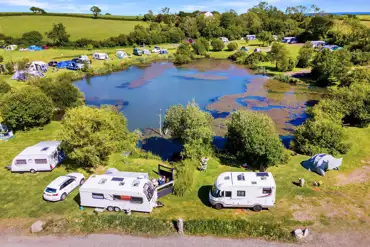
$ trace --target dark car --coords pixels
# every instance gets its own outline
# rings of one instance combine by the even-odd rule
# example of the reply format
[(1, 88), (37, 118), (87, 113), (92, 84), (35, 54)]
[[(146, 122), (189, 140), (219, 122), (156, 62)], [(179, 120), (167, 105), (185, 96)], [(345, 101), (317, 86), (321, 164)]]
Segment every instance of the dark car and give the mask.
[(56, 67), (56, 66), (58, 62), (56, 61), (51, 61), (47, 64), (51, 67)]

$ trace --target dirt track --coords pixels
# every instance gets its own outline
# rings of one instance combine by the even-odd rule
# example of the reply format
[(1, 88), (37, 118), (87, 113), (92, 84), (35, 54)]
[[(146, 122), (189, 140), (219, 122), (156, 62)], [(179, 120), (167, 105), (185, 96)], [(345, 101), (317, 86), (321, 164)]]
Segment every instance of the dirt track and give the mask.
[(346, 232), (348, 233), (326, 234), (318, 236), (313, 235), (310, 241), (303, 243), (295, 244), (275, 243), (258, 240), (226, 239), (222, 239), (210, 237), (177, 237), (151, 238), (124, 236), (108, 234), (91, 235), (82, 237), (58, 237), (52, 236), (38, 237), (6, 235), (0, 235), (0, 246), (5, 247), (70, 247), (74, 246), (83, 247), (111, 247), (126, 246), (145, 247), (149, 246), (154, 247), (172, 246), (177, 247), (193, 246), (228, 247), (240, 247), (238, 246), (259, 247), (265, 246), (274, 247), (286, 247), (291, 246), (314, 247), (324, 246), (335, 247), (354, 247), (370, 246), (370, 236), (363, 233), (355, 232)]

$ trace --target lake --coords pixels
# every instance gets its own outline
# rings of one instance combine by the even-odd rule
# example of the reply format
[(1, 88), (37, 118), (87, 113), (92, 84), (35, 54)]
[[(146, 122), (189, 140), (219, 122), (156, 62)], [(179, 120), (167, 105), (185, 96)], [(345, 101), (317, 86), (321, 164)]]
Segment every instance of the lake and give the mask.
[(128, 120), (129, 130), (152, 128), (159, 128), (159, 115), (162, 108), (162, 120), (166, 109), (172, 105), (180, 104), (185, 105), (190, 101), (194, 99), (202, 109), (211, 113), (215, 118), (214, 129), (218, 135), (223, 135), (226, 130), (223, 120), (233, 111), (244, 108), (265, 112), (274, 119), (281, 137), (290, 136), (294, 127), (303, 123), (306, 117), (304, 112), (307, 106), (313, 104), (319, 99), (321, 94), (319, 90), (304, 85), (296, 86), (272, 80), (267, 77), (253, 74), (250, 70), (226, 60), (211, 60), (205, 59), (196, 61), (185, 66), (177, 67), (170, 62), (157, 62), (144, 66), (132, 66), (123, 71), (103, 76), (99, 76), (78, 81), (75, 85), (85, 94), (86, 104), (98, 106), (105, 104), (115, 105), (119, 107)]

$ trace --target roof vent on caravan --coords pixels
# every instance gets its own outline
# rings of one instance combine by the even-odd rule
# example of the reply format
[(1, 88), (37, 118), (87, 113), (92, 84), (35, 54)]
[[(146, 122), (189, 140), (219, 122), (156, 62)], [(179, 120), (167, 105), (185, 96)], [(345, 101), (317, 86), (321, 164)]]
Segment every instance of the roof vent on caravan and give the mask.
[(121, 182), (125, 179), (124, 178), (118, 177), (114, 177), (110, 180), (112, 181), (116, 181)]
[(133, 187), (138, 187), (140, 183), (140, 181), (138, 180), (134, 180), (132, 184)]
[(225, 175), (224, 180), (230, 180), (230, 176), (226, 176)]
[(255, 185), (256, 184), (258, 183), (255, 181), (250, 182)]
[(125, 182), (123, 181), (119, 183), (119, 186), (124, 186)]
[(41, 149), (41, 151), (45, 151), (49, 149), (49, 147), (45, 147)]
[(138, 179), (144, 179), (144, 176), (141, 175), (136, 178)]
[(102, 178), (98, 183), (99, 184), (106, 184), (104, 183), (108, 180), (106, 178)]
[(237, 177), (238, 181), (245, 181), (245, 179), (244, 174), (239, 174)]
[(266, 172), (258, 172), (260, 173), (256, 173), (257, 178), (258, 177), (261, 177), (261, 180), (266, 180), (266, 176), (267, 177), (270, 175)]

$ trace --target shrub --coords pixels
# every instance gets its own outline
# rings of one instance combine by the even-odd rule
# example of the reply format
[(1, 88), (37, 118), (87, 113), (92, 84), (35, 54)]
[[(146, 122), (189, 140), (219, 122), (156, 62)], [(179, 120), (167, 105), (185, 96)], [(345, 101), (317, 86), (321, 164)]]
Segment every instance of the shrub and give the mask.
[(267, 60), (266, 55), (263, 55), (265, 54), (259, 52), (255, 52), (247, 56), (244, 61), (243, 61), (245, 65), (254, 66), (261, 62), (263, 62)]
[(198, 42), (194, 43), (193, 42), (192, 46), (194, 50), (197, 55), (205, 55), (207, 51), (206, 50), (206, 49), (202, 43)]
[(280, 140), (274, 124), (270, 117), (262, 113), (244, 110), (232, 113), (230, 121), (227, 124), (228, 131), (226, 137), (227, 139), (226, 148), (239, 159), (248, 162), (248, 164), (255, 167), (259, 165), (263, 167), (275, 165), (287, 162), (287, 156)]
[(240, 51), (237, 51), (228, 57), (228, 59), (232, 59), (230, 60), (236, 61), (241, 57), (245, 57), (249, 54), (245, 51), (244, 51), (238, 50)]
[(31, 128), (37, 126), (42, 126), (48, 123), (51, 119), (54, 107), (51, 99), (46, 96), (40, 89), (31, 87), (24, 87), (9, 94), (5, 95), (3, 100), (3, 104), (1, 108), (1, 114), (3, 118), (5, 124), (14, 130), (23, 130)]
[(4, 61), (3, 55), (2, 57), (0, 54), (0, 63)]
[(309, 67), (310, 63), (311, 59), (312, 60), (314, 52), (314, 48), (312, 46), (311, 42), (308, 42), (300, 49), (298, 58), (296, 59), (298, 60), (297, 67), (302, 68), (304, 68)]
[(283, 58), (279, 58), (276, 62), (276, 67), (277, 71), (281, 72), (292, 71), (295, 67), (296, 63), (294, 59), (289, 57), (281, 57)]
[(347, 138), (341, 125), (338, 124), (329, 120), (324, 119), (322, 120), (307, 120), (304, 125), (297, 127), (294, 133), (293, 148), (296, 151), (308, 155), (313, 155), (319, 153), (326, 153), (334, 155), (346, 153), (350, 148), (349, 144), (346, 144), (345, 142)]
[(205, 38), (202, 37), (198, 39), (197, 42), (200, 42), (208, 53), (209, 49), (210, 51), (210, 46), (209, 41)]
[(40, 44), (41, 40), (42, 42), (43, 37), (41, 33), (37, 31), (29, 31), (31, 32), (27, 32), (22, 35), (22, 40), (26, 42), (27, 44), (36, 45)]
[(192, 191), (194, 180), (194, 175), (196, 168), (195, 162), (190, 160), (184, 160), (183, 163), (178, 164), (176, 167), (176, 172), (175, 174), (176, 178), (176, 182), (174, 186), (175, 193), (176, 195), (181, 197)]
[(4, 81), (5, 80), (0, 79), (0, 94), (4, 94), (8, 93), (11, 89), (10, 85)]
[(123, 150), (131, 151), (134, 148), (137, 140), (137, 136), (130, 133), (127, 128), (127, 119), (112, 106), (106, 106), (99, 108), (80, 106), (81, 107), (72, 108), (67, 111), (62, 122), (61, 138), (63, 142), (64, 149), (69, 157), (77, 161), (78, 164), (85, 167), (95, 167), (99, 165), (104, 165), (108, 157), (111, 153)]
[(229, 42), (231, 43), (228, 43), (227, 47), (229, 51), (234, 51), (238, 49), (238, 43), (234, 42)]
[(222, 51), (224, 49), (225, 45), (223, 41), (219, 39), (213, 39), (211, 43), (212, 48), (213, 46), (213, 51)]
[(298, 79), (287, 75), (282, 74), (278, 74), (273, 77), (276, 80), (281, 81), (287, 83), (294, 84), (298, 84), (296, 83), (302, 82)]
[(5, 65), (6, 74), (14, 74), (14, 63), (12, 62), (7, 62)]
[(184, 64), (188, 63), (192, 61), (192, 56), (190, 48), (190, 45), (186, 43), (182, 43), (177, 49), (175, 55), (175, 59), (174, 63), (177, 64)]

